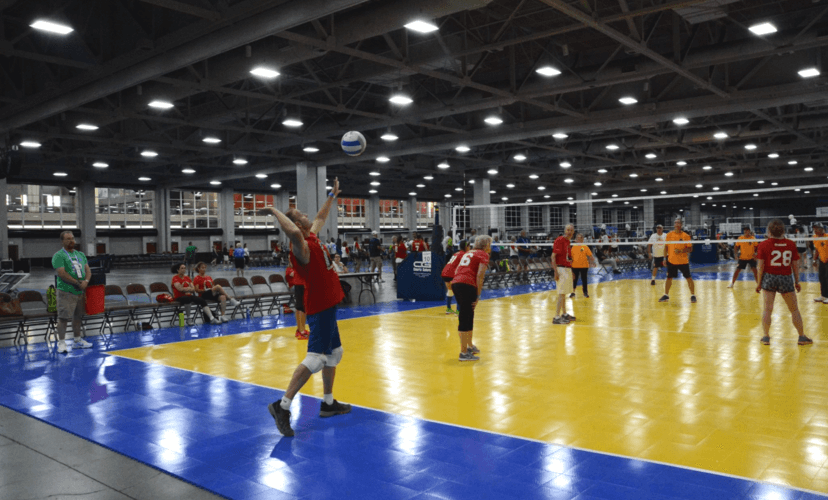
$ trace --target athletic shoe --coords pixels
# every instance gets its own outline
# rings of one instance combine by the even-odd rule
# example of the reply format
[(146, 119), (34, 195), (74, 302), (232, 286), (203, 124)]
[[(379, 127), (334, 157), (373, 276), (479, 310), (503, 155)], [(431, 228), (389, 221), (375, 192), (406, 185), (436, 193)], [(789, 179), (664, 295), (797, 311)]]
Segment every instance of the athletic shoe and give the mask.
[(819, 297), (814, 299), (815, 302), (825, 303), (828, 302), (828, 299), (824, 298), (826, 297)]
[(74, 339), (73, 348), (92, 348), (93, 344), (84, 340), (83, 338), (78, 337)]
[(575, 298), (575, 293), (571, 293), (569, 296), (569, 298)]
[(223, 323), (226, 323), (230, 321), (230, 317), (229, 319), (226, 315), (222, 315), (220, 318)]
[(68, 348), (64, 340), (59, 340), (57, 344), (57, 352), (60, 353), (68, 353)]
[(294, 436), (294, 432), (290, 425), (291, 411), (282, 409), (280, 405), (280, 401), (276, 401), (268, 406), (268, 410), (273, 417), (275, 421), (277, 428), (282, 435), (286, 437), (290, 437)]
[(308, 340), (309, 338), (309, 333), (306, 331), (301, 331), (297, 330), (295, 334), (296, 339), (299, 340)]
[(669, 301), (669, 296), (665, 294), (660, 298), (658, 302), (665, 302)]
[(222, 321), (219, 317), (215, 317), (215, 316), (210, 320), (211, 324), (216, 325), (221, 324), (222, 322)]
[(558, 318), (554, 318), (553, 320), (553, 324), (559, 325), (561, 324), (565, 325), (569, 324), (569, 320), (568, 320), (564, 317), (560, 317)]
[(691, 303), (696, 303), (697, 301), (696, 297), (695, 295), (691, 295)]
[(730, 284), (729, 284), (727, 288), (732, 289), (734, 286), (734, 284), (732, 283)]
[(476, 356), (472, 353), (467, 351), (467, 352), (459, 354), (459, 361), (476, 361), (480, 359), (480, 358)]
[(768, 336), (763, 336), (760, 341), (762, 344), (766, 345), (770, 345), (770, 337)]
[(459, 311), (457, 310), (450, 309), (452, 315), (453, 313), (456, 317), (457, 316), (459, 315)]
[(450, 309), (452, 308), (447, 308), (445, 312), (446, 315), (454, 314), (454, 310)]
[(798, 337), (798, 345), (809, 345), (813, 343), (812, 339), (806, 336), (802, 335)]
[(623, 272), (617, 269), (614, 269), (613, 272), (613, 274), (620, 274)]
[(589, 298), (589, 295), (586, 293), (584, 293), (584, 298)]
[(652, 279), (650, 284), (654, 286), (656, 283), (654, 279)]
[(566, 320), (570, 322), (575, 322), (577, 318), (568, 314), (563, 314), (562, 317), (566, 319)]
[(230, 299), (229, 304), (230, 306), (234, 307), (234, 308), (240, 304), (241, 303), (237, 300), (233, 298), (234, 299)]
[(323, 418), (331, 417), (337, 415), (346, 414), (351, 412), (351, 404), (344, 404), (334, 400), (332, 404), (329, 405), (322, 401), (321, 404), (319, 416)]
[(468, 348), (468, 352), (470, 352), (473, 354), (479, 354), (480, 352), (480, 350), (473, 344)]

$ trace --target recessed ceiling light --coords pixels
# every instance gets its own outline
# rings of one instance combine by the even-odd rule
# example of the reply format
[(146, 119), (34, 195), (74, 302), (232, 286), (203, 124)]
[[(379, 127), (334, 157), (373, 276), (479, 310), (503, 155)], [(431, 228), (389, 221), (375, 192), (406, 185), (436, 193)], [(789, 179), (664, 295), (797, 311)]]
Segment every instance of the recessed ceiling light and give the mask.
[(308, 146), (303, 147), (303, 151), (307, 153), (316, 153), (320, 151), (319, 148), (311, 145), (306, 145)]
[(615, 144), (610, 144), (606, 146), (606, 149), (609, 150), (613, 151), (619, 149), (619, 146)]
[(607, 170), (602, 168), (601, 170), (600, 168), (597, 172), (601, 174), (607, 173)]
[(54, 172), (53, 175), (59, 177), (64, 177), (68, 175), (67, 173), (63, 172)]
[(430, 22), (422, 20), (416, 20), (404, 25), (405, 28), (422, 33), (429, 33), (435, 31), (439, 29), (437, 26)]
[(300, 127), (304, 124), (301, 120), (294, 118), (287, 118), (281, 123), (285, 126), (294, 128), (299, 127)]
[(657, 155), (653, 153), (649, 153), (644, 156), (648, 159), (653, 159), (657, 157)]
[(415, 196), (418, 194), (415, 192), (409, 192), (408, 195), (411, 196)]
[(29, 26), (39, 30), (58, 34), (65, 35), (74, 31), (74, 29), (68, 26), (44, 20), (37, 20)]
[(222, 141), (218, 138), (214, 137), (206, 137), (202, 139), (203, 141), (204, 142), (210, 144), (216, 144), (221, 142)]
[[(759, 195), (758, 193), (754, 193), (753, 195), (754, 197), (758, 197)], [(795, 191), (799, 191), (799, 189), (795, 189)]]
[(381, 139), (387, 141), (394, 141), (398, 140), (398, 136), (390, 132), (387, 132), (381, 136)]
[(629, 201), (625, 201), (624, 203), (625, 205), (629, 205)]
[(546, 189), (546, 187), (544, 186), (538, 186), (538, 188), (537, 189), (542, 191)]
[(722, 131), (718, 131), (720, 132), (716, 132), (713, 137), (717, 139), (725, 139), (729, 137), (727, 133)]
[(441, 169), (446, 169), (450, 168), (450, 165), (445, 161), (443, 161), (436, 166)]
[(559, 132), (552, 135), (553, 138), (561, 140), (564, 139), (568, 138), (568, 135), (564, 133)]
[(712, 168), (712, 166), (707, 165), (703, 167), (703, 170), (711, 170)]
[(98, 130), (99, 128), (98, 126), (90, 124), (78, 124), (76, 127), (77, 129), (91, 131)]
[(492, 194), (496, 194), (496, 191), (494, 190), (490, 190), (489, 193)]
[(596, 182), (595, 181), (594, 186), (600, 186), (603, 184), (600, 182)]
[(182, 173), (187, 174), (193, 174), (197, 172), (194, 169), (190, 168), (184, 168), (183, 170), (182, 168)]
[(685, 166), (687, 163), (684, 161), (680, 161), (675, 164), (678, 166)]
[(531, 199), (532, 198), (526, 200), (527, 203), (531, 203), (534, 201)]
[(380, 163), (386, 163), (390, 161), (390, 158), (383, 156), (379, 156), (381, 157), (376, 158), (376, 161)]
[(561, 71), (551, 66), (544, 66), (536, 69), (537, 73), (547, 77), (555, 76), (561, 74)]
[(643, 192), (647, 192), (647, 189), (642, 189), (639, 191)]
[(244, 165), (248, 163), (248, 160), (247, 160), (243, 158), (235, 158), (233, 161), (234, 164), (239, 165)]
[(745, 149), (749, 150), (753, 150), (757, 149), (757, 147), (756, 145), (751, 143), (752, 144), (747, 144), (745, 145)]
[(372, 171), (368, 173), (370, 174), (368, 175), (373, 176), (380, 176), (381, 174), (380, 172), (376, 171)]
[(274, 189), (280, 189), (281, 187), (281, 185), (279, 184), (271, 184), (271, 186), (270, 187)]
[(512, 157), (517, 161), (522, 161), (526, 160), (527, 157), (523, 154), (520, 153), (516, 154)]
[(663, 178), (658, 177), (656, 178), (655, 179), (656, 182), (660, 182), (663, 181)]
[(158, 156), (158, 153), (154, 151), (150, 150), (145, 150), (145, 151), (140, 152), (141, 156), (148, 157), (154, 157)]
[(820, 75), (820, 71), (816, 68), (814, 67), (810, 67), (812, 68), (807, 68), (799, 71), (798, 73), (801, 77), (806, 78), (815, 77)]
[(638, 176), (638, 174), (633, 173), (628, 176), (632, 178), (637, 178)]
[(468, 146), (464, 145), (460, 145), (455, 148), (455, 149), (457, 152), (464, 153), (470, 151), (470, 149)]
[(607, 202), (608, 204), (612, 204), (614, 202), (612, 200), (608, 200)]
[(770, 158), (774, 159), (779, 157), (779, 154), (777, 153), (770, 153), (769, 155), (768, 153), (768, 158)]
[(570, 178), (568, 178), (564, 179), (564, 182), (567, 183), (573, 183), (574, 181), (574, 180)]
[(560, 165), (561, 168), (569, 168), (571, 167), (571, 163), (567, 161), (563, 161), (565, 162), (561, 162)]
[(250, 73), (256, 76), (267, 78), (274, 78), (279, 76), (281, 74), (277, 70), (261, 66), (258, 66), (251, 70)]
[(41, 147), (41, 143), (34, 141), (24, 141), (20, 143), (20, 146), (28, 148), (37, 148)]
[(175, 106), (174, 105), (174, 104), (170, 102), (158, 100), (154, 100), (149, 103), (148, 106), (153, 108), (160, 109), (169, 109)]
[(749, 27), (750, 31), (757, 35), (764, 35), (773, 33), (777, 32), (777, 28), (771, 23), (765, 22), (766, 23), (757, 24)]
[(455, 191), (457, 192), (461, 192), (464, 190), (462, 189), (464, 188), (459, 187), (455, 188)]
[(528, 176), (530, 177), (528, 178), (533, 179), (537, 179), (540, 177), (536, 174), (532, 174)]
[(261, 179), (267, 178), (267, 174), (261, 173), (257, 174), (256, 173), (255, 177)]
[(673, 120), (673, 123), (677, 125), (685, 125), (689, 123), (689, 121), (687, 118), (683, 117), (678, 117)]
[(502, 197), (501, 199), (502, 201), (506, 201), (510, 198), (506, 197)]
[(486, 118), (485, 117), (484, 122), (490, 125), (499, 125), (503, 123), (503, 121), (500, 117), (496, 116), (490, 116)]
[(429, 175), (422, 177), (426, 180), (433, 180), (433, 176)]
[(760, 180), (756, 182), (759, 184), (764, 184), (765, 182), (764, 180)]
[(221, 185), (221, 181), (215, 180), (209, 182), (211, 183), (209, 184), (214, 185)]
[(420, 188), (424, 188), (427, 186), (423, 184), (417, 184), (416, 187)]
[(516, 185), (509, 183), (511, 184), (507, 184), (506, 187), (509, 188), (514, 188), (515, 186)]
[(375, 194), (379, 191), (372, 189), (368, 191), (370, 194)]
[(104, 162), (96, 162), (91, 166), (98, 168), (106, 168), (110, 165)]
[(597, 196), (598, 194), (597, 192), (593, 192), (592, 191), (591, 196)]
[(544, 195), (544, 198), (547, 199), (551, 198), (551, 196), (549, 195)]
[(794, 165), (798, 164), (798, 161), (794, 160), (792, 160), (787, 163), (790, 165)]
[(446, 198), (450, 198), (453, 196), (450, 194), (445, 194), (444, 197)]
[(814, 170), (813, 167), (806, 167), (805, 166), (804, 171), (809, 172), (813, 171)]
[(625, 105), (630, 105), (634, 104), (638, 102), (635, 98), (627, 96), (628, 97), (623, 97), (619, 99), (619, 103), (620, 102)]
[(779, 185), (778, 184), (778, 182), (774, 182), (770, 185), (775, 186)]
[(495, 175), (498, 174), (498, 170), (494, 169), (490, 169), (486, 172), (491, 175)]
[(735, 174), (732, 172), (726, 172), (724, 175), (728, 177), (732, 176)]
[(143, 176), (138, 178), (139, 181), (143, 181), (144, 182), (152, 180), (150, 179), (152, 178), (148, 177)]
[(660, 194), (664, 195), (668, 193), (666, 191), (662, 191), (661, 190)]
[(369, 184), (372, 186), (380, 186), (380, 183), (376, 181), (373, 181)]
[(408, 105), (412, 103), (413, 99), (405, 95), (401, 94), (395, 94), (389, 98), (389, 102), (399, 105)]
[(721, 189), (718, 187), (713, 187), (712, 190), (717, 191)]
[(613, 194), (612, 193), (611, 197), (615, 198), (619, 196), (617, 194)]

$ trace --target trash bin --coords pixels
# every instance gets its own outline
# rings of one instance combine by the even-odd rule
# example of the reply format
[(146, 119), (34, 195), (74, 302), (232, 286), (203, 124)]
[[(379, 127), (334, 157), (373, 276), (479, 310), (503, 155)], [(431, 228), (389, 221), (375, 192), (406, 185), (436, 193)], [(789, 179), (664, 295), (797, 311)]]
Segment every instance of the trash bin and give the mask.
[(106, 276), (104, 268), (93, 268), (91, 271), (90, 281), (85, 291), (85, 307), (87, 315), (94, 315), (103, 313), (105, 309), (105, 296)]

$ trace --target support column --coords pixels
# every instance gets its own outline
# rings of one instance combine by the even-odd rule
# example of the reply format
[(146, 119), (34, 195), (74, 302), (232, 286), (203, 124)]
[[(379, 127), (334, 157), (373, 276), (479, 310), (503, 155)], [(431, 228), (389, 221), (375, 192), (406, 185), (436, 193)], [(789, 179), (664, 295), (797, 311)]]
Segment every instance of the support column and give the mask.
[[(326, 166), (312, 167), (306, 162), (299, 162), (296, 169), (297, 179), (297, 190), (296, 203), (297, 209), (308, 215), (312, 221), (327, 199), (326, 180)], [(338, 238), (338, 210), (332, 206), (325, 224), (320, 230), (318, 235), (319, 239), (325, 242), (329, 242), (331, 238)]]
[[(234, 190), (231, 188), (223, 188), (219, 194), (219, 212), (220, 226), (223, 230), (224, 239), (227, 243), (229, 248), (235, 244), (235, 209)], [(159, 233), (159, 243), (160, 241), (160, 231)], [(169, 248), (165, 246), (164, 248), (168, 250)]]
[(527, 204), (524, 204), (519, 207), (520, 209), (520, 221), (519, 228), (527, 231), (527, 237), (531, 235), (529, 224), (529, 212), (528, 208), (529, 208)]
[(274, 208), (284, 213), (289, 209), (289, 193), (285, 190), (279, 190), (274, 196)]
[(379, 235), (381, 232), (379, 218), (380, 202), (379, 195), (373, 193), (366, 201), (366, 227), (372, 231), (376, 231)]
[(583, 233), (584, 235), (593, 236), (593, 211), (591, 199), (592, 199), (591, 192), (576, 192), (576, 230)]
[(653, 231), (656, 224), (654, 210), (654, 199), (644, 199), (643, 202), (643, 211), (644, 231)]
[(618, 228), (618, 210), (616, 209), (611, 209), (611, 225), (617, 228)]
[(691, 225), (692, 230), (701, 229), (702, 227), (701, 213), (700, 206), (700, 202), (696, 201), (690, 201), (690, 209), (687, 215), (687, 223)]
[[(488, 228), (492, 225), (491, 210), (482, 208), (474, 208), (470, 209), (471, 229), (475, 229), (478, 235), (487, 234)], [(490, 179), (486, 178), (484, 179), (476, 179), (473, 188), (473, 200), (474, 205), (491, 205), (490, 183)]]
[[(567, 226), (570, 222), (570, 205), (557, 205), (560, 207), (561, 215), (561, 230)], [(555, 231), (557, 231), (557, 228), (551, 228)]]
[(412, 232), (417, 231), (417, 198), (411, 195), (405, 203), (404, 208), (404, 221), (405, 225), (411, 233)]
[(5, 178), (0, 180), (0, 259), (5, 260), (9, 259), (8, 248), (9, 244), (8, 229), (8, 209), (6, 201), (8, 190), (7, 180)]
[(81, 232), (81, 236), (78, 247), (82, 252), (88, 256), (94, 256), (96, 247), (95, 191), (95, 186), (93, 182), (89, 181), (84, 181), (79, 184), (76, 197), (78, 205), (77, 207), (78, 227)]

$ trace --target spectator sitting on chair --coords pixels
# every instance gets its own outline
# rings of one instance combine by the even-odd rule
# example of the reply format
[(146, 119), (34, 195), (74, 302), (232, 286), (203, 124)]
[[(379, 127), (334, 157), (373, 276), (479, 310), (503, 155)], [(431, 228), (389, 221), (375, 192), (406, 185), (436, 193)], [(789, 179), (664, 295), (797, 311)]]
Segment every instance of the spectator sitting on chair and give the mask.
[[(223, 321), (214, 317), (210, 308), (206, 300), (195, 295), (196, 289), (193, 285), (192, 280), (186, 275), (187, 267), (185, 264), (176, 264), (172, 266), (171, 271), (175, 274), (172, 279), (172, 285), (174, 300), (183, 305), (187, 305), (193, 303), (200, 307), (204, 315), (213, 324), (219, 324)], [(193, 326), (188, 316), (187, 321), (188, 326)]]
[(236, 307), (239, 303), (236, 299), (230, 299), (228, 294), (225, 291), (222, 286), (213, 284), (212, 278), (206, 274), (207, 265), (203, 262), (199, 262), (195, 267), (197, 274), (193, 280), (193, 284), (200, 297), (206, 301), (215, 301), (219, 303), (220, 307), (220, 320), (225, 323), (230, 320), (226, 315), (226, 305), (228, 298), (232, 307)]
[[(495, 270), (499, 270), (497, 265), (500, 260), (500, 245), (499, 236), (495, 235), (493, 239), (491, 251), (491, 261), (496, 264), (495, 266)], [(491, 227), (490, 230), (491, 233)]]
[(517, 243), (526, 243), (517, 247), (521, 265), (523, 271), (527, 271), (528, 267), (523, 265), (524, 262), (528, 262), (525, 259), (529, 257), (533, 252), (531, 248), (527, 245), (530, 241), (525, 230), (521, 230), (519, 238), (516, 239)]
[[(348, 273), (347, 267), (341, 262), (341, 258), (338, 254), (334, 255), (333, 266), (333, 270), (340, 276)], [(340, 279), (340, 284), (344, 293), (347, 297), (350, 292), (352, 288), (350, 284)]]
[(616, 259), (607, 256), (604, 251), (604, 247), (596, 247), (595, 255), (599, 263), (604, 266), (611, 266), (613, 274), (619, 274), (622, 272), (618, 269), (618, 265)]

